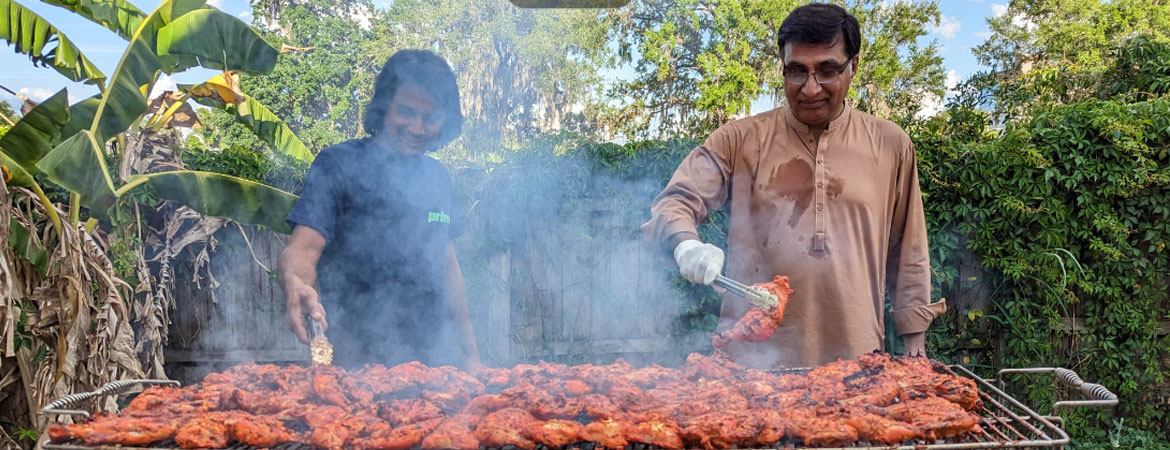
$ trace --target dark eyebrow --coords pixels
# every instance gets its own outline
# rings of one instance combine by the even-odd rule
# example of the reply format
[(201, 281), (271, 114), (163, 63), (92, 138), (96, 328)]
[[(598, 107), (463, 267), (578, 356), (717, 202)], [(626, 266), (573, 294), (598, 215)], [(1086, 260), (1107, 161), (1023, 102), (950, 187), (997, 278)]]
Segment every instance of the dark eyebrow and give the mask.
[[(824, 60), (815, 65), (818, 67), (833, 66), (840, 67), (844, 67), (846, 63), (841, 63), (834, 59), (827, 59), (829, 60)], [(794, 62), (790, 62), (783, 67), (790, 69), (803, 69), (807, 70), (807, 67), (802, 64)]]

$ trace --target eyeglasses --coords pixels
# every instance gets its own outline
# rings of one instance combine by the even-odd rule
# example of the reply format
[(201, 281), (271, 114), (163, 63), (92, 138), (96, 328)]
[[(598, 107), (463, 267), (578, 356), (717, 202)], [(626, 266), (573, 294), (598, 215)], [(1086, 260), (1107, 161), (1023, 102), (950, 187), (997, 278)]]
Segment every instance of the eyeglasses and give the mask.
[[(840, 75), (851, 67), (851, 63), (841, 67), (822, 67), (818, 73), (815, 72), (811, 73), (814, 79), (818, 84), (823, 85), (835, 83), (840, 79)], [(810, 72), (803, 70), (791, 70), (783, 68), (784, 81), (788, 84), (802, 86), (809, 80)]]

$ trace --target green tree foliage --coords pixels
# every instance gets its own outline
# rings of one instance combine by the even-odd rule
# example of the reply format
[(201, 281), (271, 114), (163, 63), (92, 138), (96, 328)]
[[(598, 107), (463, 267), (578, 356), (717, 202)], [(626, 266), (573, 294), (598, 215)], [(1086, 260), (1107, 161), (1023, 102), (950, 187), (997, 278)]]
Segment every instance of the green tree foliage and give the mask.
[[(701, 0), (633, 2), (631, 7), (606, 15), (618, 53), (618, 63), (633, 68), (633, 79), (619, 83), (611, 94), (631, 101), (613, 107), (608, 116), (613, 127), (630, 135), (655, 137), (669, 134), (702, 135), (733, 118), (749, 112), (751, 101), (764, 94), (783, 99), (779, 49), (775, 34), (788, 12), (805, 2), (790, 0), (700, 2)], [(861, 51), (861, 66), (854, 81), (857, 106), (881, 116), (898, 119), (911, 119), (920, 107), (918, 99), (927, 94), (942, 95), (943, 69), (937, 43), (919, 44), (929, 24), (938, 24), (939, 12), (936, 1), (890, 2), (871, 0), (842, 2), (860, 21), (864, 40)]]
[(472, 1), (464, 0), (428, 1), (404, 0), (395, 2), (379, 17), (377, 38), (372, 47), (382, 62), (395, 50), (406, 47), (430, 48), (447, 58), (459, 79), (467, 122), (463, 143), (472, 155), (495, 151), (499, 145), (516, 146), (520, 140), (580, 122), (580, 112), (588, 101), (591, 87), (598, 83), (597, 68), (606, 48), (605, 34), (595, 12), (588, 10), (547, 10), (519, 9), (506, 0)]
[(1025, 107), (1039, 103), (1060, 104), (1080, 101), (1095, 96), (1102, 71), (1113, 67), (1119, 56), (1119, 44), (1137, 35), (1148, 35), (1152, 41), (1163, 41), (1170, 37), (1170, 3), (1135, 0), (1102, 1), (1098, 0), (1013, 0), (1007, 6), (1002, 15), (987, 20), (992, 36), (973, 51), (980, 62), (991, 68), (991, 73), (982, 75), (984, 87), (995, 92), (996, 110), (1009, 115), (1019, 114)]
[(285, 45), (301, 49), (284, 53), (273, 71), (259, 77), (244, 77), (241, 81), (244, 91), (270, 108), (274, 114), (284, 119), (295, 133), (313, 152), (359, 135), (362, 107), (372, 91), (373, 79), (381, 62), (368, 48), (373, 36), (372, 31), (361, 22), (372, 17), (373, 7), (370, 2), (361, 0), (338, 2), (322, 0), (309, 0), (302, 2), (254, 3), (254, 17), (258, 27), (268, 30), (265, 37), (276, 46)]
[(20, 119), (20, 117), (7, 102), (0, 101), (0, 137), (2, 137), (7, 130), (11, 127), (10, 120), (13, 124)]
[(374, 78), (390, 54), (402, 48), (431, 48), (448, 60), (458, 76), (466, 119), (463, 145), (475, 155), (497, 150), (502, 142), (515, 146), (520, 138), (582, 122), (580, 111), (588, 101), (589, 87), (595, 85), (597, 61), (604, 49), (604, 35), (595, 14), (586, 11), (517, 9), (505, 0), (482, 1), (454, 0), (439, 2), (409, 0), (392, 2), (386, 9), (376, 9), (366, 1), (331, 2), (312, 0), (289, 2), (260, 2), (254, 6), (258, 24), (272, 23), (270, 39), (293, 47), (312, 48), (286, 54), (271, 75), (244, 80), (245, 90), (287, 119), (293, 130), (315, 150), (360, 135), (360, 120), (373, 89)]
[[(1170, 49), (1151, 36), (1139, 36), (1104, 54), (1123, 56), (1090, 87), (1104, 87), (1100, 97), (1063, 104), (1048, 96), (1007, 120), (1001, 133), (990, 130), (991, 114), (975, 107), (990, 100), (975, 81), (964, 88), (944, 115), (911, 129), (919, 154), (931, 239), (936, 288), (943, 297), (984, 286), (988, 303), (985, 308), (968, 307), (941, 321), (932, 334), (932, 347), (948, 358), (973, 360), (988, 367), (1065, 366), (1121, 395), (1118, 411), (1132, 428), (1156, 432), (1170, 418), (1154, 393), (1170, 379), (1170, 369), (1162, 361), (1170, 347), (1170, 337), (1159, 331), (1159, 323), (1170, 319), (1170, 253), (1166, 248), (1170, 232), (1170, 100), (1160, 77), (1139, 75), (1163, 72)], [(1107, 424), (1105, 414), (1097, 409), (1065, 413), (1071, 431), (1080, 436), (1092, 435), (1092, 427)], [(1052, 389), (1026, 389), (1037, 381), (1018, 378), (1010, 380), (1033, 405), (1049, 405), (1054, 399)], [(980, 260), (986, 272), (972, 280), (961, 278), (955, 262), (973, 258)]]
[(187, 138), (181, 157), (186, 168), (193, 170), (221, 173), (267, 184), (286, 191), (298, 191), (301, 183), (309, 165), (288, 155), (265, 152), (265, 145), (248, 126), (238, 122), (232, 114), (216, 109), (203, 109), (198, 112), (202, 128)]
[(197, 113), (201, 127), (188, 137), (186, 144), (186, 148), (202, 150), (236, 148), (263, 155), (265, 146), (246, 125), (236, 121), (233, 115), (222, 110), (208, 108), (198, 110)]

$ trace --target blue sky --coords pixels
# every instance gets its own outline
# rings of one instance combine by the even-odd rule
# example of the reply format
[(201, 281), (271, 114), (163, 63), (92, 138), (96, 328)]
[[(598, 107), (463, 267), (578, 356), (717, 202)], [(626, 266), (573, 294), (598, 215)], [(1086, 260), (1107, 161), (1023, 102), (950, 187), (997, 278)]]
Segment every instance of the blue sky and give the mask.
[[(1003, 10), (1006, 0), (959, 0), (940, 0), (943, 22), (937, 27), (931, 27), (929, 38), (938, 39), (951, 84), (979, 70), (979, 66), (970, 49), (983, 42), (987, 36), (986, 18)], [(62, 30), (107, 75), (112, 73), (125, 47), (125, 42), (113, 33), (63, 9), (32, 0), (18, 0), (21, 4), (37, 13)], [(96, 94), (96, 87), (70, 82), (50, 68), (34, 67), (26, 56), (14, 52), (12, 46), (6, 44), (6, 50), (0, 50), (0, 84), (36, 100), (45, 98), (66, 86), (74, 101)], [(246, 0), (208, 0), (210, 4), (250, 22), (251, 8)], [(178, 75), (175, 80), (179, 83), (193, 83), (202, 81), (216, 74), (212, 70), (194, 69)], [(157, 6), (157, 2), (144, 0), (130, 0), (141, 9), (148, 12)], [(0, 92), (0, 99), (15, 104), (15, 97)], [(761, 102), (753, 110), (767, 109), (771, 102)]]

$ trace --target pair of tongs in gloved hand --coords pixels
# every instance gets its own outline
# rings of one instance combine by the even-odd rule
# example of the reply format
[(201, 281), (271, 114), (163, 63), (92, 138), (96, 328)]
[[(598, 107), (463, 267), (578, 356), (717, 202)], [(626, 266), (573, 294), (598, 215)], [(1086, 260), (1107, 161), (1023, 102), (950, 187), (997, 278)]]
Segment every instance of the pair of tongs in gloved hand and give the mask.
[(753, 305), (762, 308), (775, 308), (778, 304), (778, 300), (775, 294), (760, 286), (749, 286), (726, 277), (721, 274), (717, 274), (712, 284), (723, 288), (739, 296), (744, 298)]
[(322, 324), (309, 316), (308, 320), (310, 324), (309, 330), (310, 338), (310, 352), (313, 365), (330, 365), (333, 357), (333, 348), (324, 334)]

